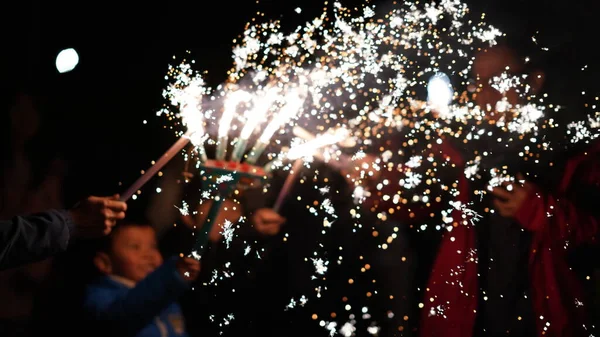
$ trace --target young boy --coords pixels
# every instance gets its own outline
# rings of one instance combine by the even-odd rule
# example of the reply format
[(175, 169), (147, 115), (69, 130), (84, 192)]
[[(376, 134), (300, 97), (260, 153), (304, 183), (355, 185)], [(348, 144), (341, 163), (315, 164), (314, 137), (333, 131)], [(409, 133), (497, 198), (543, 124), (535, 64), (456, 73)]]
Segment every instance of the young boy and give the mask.
[(154, 228), (148, 225), (133, 223), (124, 223), (116, 226), (113, 232), (98, 250), (93, 259), (94, 265), (103, 275), (98, 281), (88, 286), (85, 295), (84, 306), (87, 316), (91, 319), (94, 332), (107, 336), (187, 336), (180, 308), (176, 301), (189, 287), (189, 283), (198, 277), (200, 269), (200, 262), (192, 258), (174, 257), (164, 261), (157, 248), (156, 234)]

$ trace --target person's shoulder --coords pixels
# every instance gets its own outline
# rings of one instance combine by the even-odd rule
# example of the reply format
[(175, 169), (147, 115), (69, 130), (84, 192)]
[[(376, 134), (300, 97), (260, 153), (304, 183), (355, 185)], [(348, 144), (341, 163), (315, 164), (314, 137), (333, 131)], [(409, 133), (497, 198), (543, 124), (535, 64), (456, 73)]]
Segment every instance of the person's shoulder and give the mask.
[(177, 336), (181, 336), (183, 337), (188, 336), (186, 329), (185, 318), (182, 310), (180, 306), (177, 302), (174, 302), (168, 306), (161, 314), (161, 315), (165, 322), (168, 322), (172, 329), (176, 332)]
[(85, 301), (90, 303), (95, 302), (101, 302), (108, 301), (122, 293), (125, 293), (130, 288), (123, 284), (122, 284), (108, 276), (102, 276), (95, 280), (85, 287)]
[(180, 302), (174, 301), (168, 305), (164, 312), (165, 313), (169, 315), (183, 314), (182, 313), (183, 311), (179, 303)]

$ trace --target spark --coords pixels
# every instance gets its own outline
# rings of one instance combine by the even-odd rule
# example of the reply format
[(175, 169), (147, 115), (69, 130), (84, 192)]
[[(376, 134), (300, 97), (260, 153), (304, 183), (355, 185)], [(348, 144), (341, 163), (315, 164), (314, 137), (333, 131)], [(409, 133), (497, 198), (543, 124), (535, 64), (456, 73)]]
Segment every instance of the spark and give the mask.
[[(422, 230), (447, 230), (452, 228), (452, 212), (459, 209), (466, 218), (465, 222), (474, 226), (482, 218), (475, 205), (457, 202), (459, 179), (464, 176), (472, 182), (480, 180), (482, 186), (497, 187), (515, 181), (503, 160), (518, 159), (515, 166), (528, 160), (537, 163), (552, 152), (550, 131), (564, 126), (570, 142), (576, 144), (597, 138), (600, 121), (598, 114), (585, 120), (558, 125), (549, 117), (558, 110), (550, 104), (552, 98), (536, 95), (528, 84), (527, 74), (511, 74), (507, 71), (492, 78), (486, 85), (500, 94), (500, 100), (480, 109), (475, 103), (474, 96), (481, 87), (471, 91), (467, 88), (474, 75), (472, 66), (476, 51), (495, 45), (501, 38), (510, 38), (494, 26), (471, 16), (468, 7), (458, 0), (443, 0), (430, 3), (405, 1), (384, 13), (379, 13), (374, 5), (365, 4), (359, 9), (346, 8), (339, 2), (328, 2), (321, 14), (309, 19), (293, 31), (283, 31), (281, 21), (257, 19), (248, 24), (232, 49), (232, 64), (226, 83), (214, 89), (207, 87), (202, 75), (187, 61), (169, 67), (168, 78), (172, 81), (162, 94), (170, 103), (157, 113), (173, 124), (199, 131), (194, 144), (217, 144), (219, 158), (224, 159), (229, 144), (240, 148), (240, 161), (247, 142), (256, 141), (254, 149), (271, 146), (276, 149), (258, 153), (251, 163), (265, 162), (264, 167), (267, 172), (290, 169), (289, 160), (301, 159), (308, 168), (314, 160), (323, 160), (343, 168), (352, 186), (352, 198), (357, 205), (367, 204), (382, 222), (394, 214), (416, 205), (430, 207), (435, 200), (449, 206), (438, 216), (419, 225)], [(328, 185), (317, 189), (324, 198), (318, 207), (310, 200), (306, 207), (322, 225), (324, 234), (337, 219), (329, 194), (336, 189)], [(317, 276), (326, 273), (329, 262), (321, 251), (311, 258)], [(443, 82), (432, 83), (432, 93), (445, 89), (436, 100), (421, 96), (430, 80), (445, 74)], [(464, 164), (441, 151), (448, 144), (460, 150)], [(313, 139), (301, 139), (291, 136), (298, 126), (317, 136)], [(361, 228), (360, 212), (353, 212), (354, 227)], [(223, 233), (233, 237), (231, 222), (225, 222)], [(517, 92), (520, 103), (510, 102), (508, 92)], [(216, 184), (232, 182), (232, 176), (223, 175)], [(211, 198), (212, 190), (202, 190), (201, 195), (205, 201)], [(322, 322), (335, 334), (337, 327), (335, 322)], [(435, 315), (444, 315), (444, 306), (433, 308)], [(315, 286), (317, 299), (325, 288)], [(249, 244), (243, 254), (251, 254)], [(297, 7), (296, 14), (304, 13)]]

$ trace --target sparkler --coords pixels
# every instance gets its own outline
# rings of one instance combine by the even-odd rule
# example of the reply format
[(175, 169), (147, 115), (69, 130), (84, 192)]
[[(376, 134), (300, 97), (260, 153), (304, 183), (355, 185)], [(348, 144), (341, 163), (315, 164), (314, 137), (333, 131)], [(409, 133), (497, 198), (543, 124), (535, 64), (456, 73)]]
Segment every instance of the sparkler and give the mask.
[[(471, 92), (465, 89), (470, 80), (475, 51), (494, 45), (502, 33), (494, 27), (468, 16), (469, 8), (458, 0), (442, 0), (436, 3), (404, 2), (381, 17), (376, 16), (374, 5), (365, 5), (359, 12), (344, 8), (340, 2), (332, 2), (335, 18), (327, 17), (327, 11), (290, 33), (282, 32), (278, 21), (251, 23), (234, 49), (234, 66), (229, 73), (230, 85), (207, 101), (220, 102), (224, 108), (220, 117), (206, 116), (201, 120), (211, 123), (218, 120), (217, 160), (225, 160), (230, 137), (240, 129), (228, 165), (240, 165), (253, 134), (263, 121), (266, 126), (249, 152), (246, 164), (257, 164), (278, 130), (290, 128), (305, 123), (326, 136), (329, 130), (344, 128), (348, 131), (347, 138), (362, 149), (371, 147), (380, 152), (378, 159), (359, 168), (362, 177), (373, 171), (398, 172), (394, 180), (381, 180), (371, 198), (391, 201), (393, 211), (417, 202), (427, 205), (436, 198), (453, 200), (455, 176), (447, 178), (446, 173), (457, 168), (446, 157), (426, 155), (433, 145), (454, 141), (461, 145), (468, 167), (463, 172), (471, 180), (482, 179), (477, 167), (501, 157), (496, 152), (511, 150), (523, 161), (539, 160), (540, 154), (552, 149), (541, 132), (557, 127), (545, 115), (548, 109), (548, 97), (536, 97), (522, 79), (505, 73), (491, 80), (491, 86), (503, 94), (510, 88), (518, 92), (524, 103), (516, 104), (502, 100), (492, 107), (505, 116), (496, 120), (488, 120), (488, 110), (478, 108), (473, 102)], [(321, 137), (321, 145), (311, 140), (278, 155), (262, 169), (266, 175), (277, 161), (295, 161), (275, 205), (278, 210), (302, 167), (303, 157), (312, 155), (321, 146), (325, 146)], [(238, 182), (233, 178), (220, 193), (219, 202)], [(425, 100), (417, 97), (429, 81), (429, 97)], [(380, 218), (384, 220), (389, 208), (375, 210)], [(250, 78), (251, 83), (244, 87), (240, 83)], [(477, 142), (486, 143), (486, 148), (475, 146)], [(433, 228), (444, 228), (443, 224), (433, 224)], [(210, 108), (201, 108), (205, 116)], [(238, 110), (244, 110), (244, 116), (239, 116)], [(182, 72), (191, 77), (187, 68)], [(573, 129), (577, 136), (584, 133)], [(217, 216), (211, 210), (209, 218)], [(180, 91), (171, 91), (176, 97)], [(178, 114), (166, 113), (172, 118)], [(482, 86), (475, 88), (476, 95)]]
[(247, 163), (252, 164), (256, 163), (256, 162), (269, 144), (271, 139), (277, 130), (281, 128), (284, 124), (294, 117), (301, 109), (302, 104), (304, 103), (304, 98), (294, 90), (284, 97), (285, 105), (270, 122), (266, 127), (251, 151), (246, 161)]
[[(376, 17), (373, 5), (364, 5), (360, 13), (343, 7), (341, 3), (333, 2), (334, 20), (328, 20), (326, 12), (289, 35), (281, 31), (278, 21), (250, 24), (234, 50), (235, 67), (230, 71), (229, 84), (207, 101), (222, 102), (223, 111), (219, 119), (211, 116), (203, 120), (218, 121), (217, 160), (225, 160), (229, 138), (240, 129), (229, 161), (239, 162), (243, 160), (252, 135), (264, 120), (266, 126), (249, 152), (245, 162), (256, 164), (278, 130), (305, 122), (321, 132), (345, 126), (351, 130), (347, 138), (364, 149), (391, 137), (403, 140), (402, 151), (392, 152), (380, 144), (381, 154), (386, 156), (385, 167), (392, 172), (420, 151), (416, 144), (443, 142), (444, 138), (471, 141), (503, 134), (511, 147), (522, 146), (507, 139), (529, 132), (534, 138), (539, 132), (545, 106), (535, 104), (536, 99), (523, 84), (518, 90), (530, 102), (523, 105), (506, 105), (502, 108), (510, 117), (493, 124), (485, 120), (486, 111), (478, 109), (465, 94), (454, 95), (471, 77), (471, 66), (475, 50), (495, 44), (495, 39), (503, 34), (494, 27), (475, 20), (472, 26), (466, 25), (468, 8), (458, 1), (444, 0), (437, 4), (419, 4), (408, 2), (393, 9), (383, 17)], [(521, 84), (515, 79), (501, 76), (493, 82), (505, 92), (507, 86)], [(427, 103), (413, 97), (427, 81), (430, 78)], [(405, 181), (410, 181), (411, 185), (425, 183), (428, 179), (416, 180), (418, 168), (413, 168)], [(294, 147), (288, 152), (273, 161), (294, 160)], [(430, 170), (428, 180), (435, 179), (440, 169)], [(273, 168), (272, 162), (263, 167), (267, 172)], [(407, 187), (399, 183), (398, 190)], [(453, 74), (450, 78), (442, 73)], [(239, 117), (238, 110), (245, 112)]]
[[(373, 193), (374, 196), (396, 200), (397, 195), (420, 186), (431, 194), (424, 198), (417, 196), (416, 200), (426, 200), (440, 197), (425, 184), (437, 183), (446, 166), (435, 157), (426, 157), (421, 167), (405, 167), (411, 158), (422, 154), (421, 145), (442, 143), (451, 139), (466, 145), (480, 141), (497, 142), (500, 147), (507, 146), (525, 160), (550, 148), (547, 143), (535, 143), (542, 139), (541, 130), (555, 127), (550, 120), (544, 120), (547, 98), (535, 96), (520, 77), (504, 74), (492, 79), (492, 87), (505, 94), (510, 86), (518, 92), (525, 104), (510, 104), (504, 100), (497, 106), (507, 117), (491, 122), (486, 119), (487, 112), (474, 105), (470, 95), (460, 87), (469, 84), (475, 51), (494, 45), (502, 32), (482, 21), (468, 17), (468, 7), (457, 0), (443, 0), (437, 3), (415, 3), (407, 1), (382, 16), (376, 16), (375, 6), (366, 5), (357, 11), (345, 8), (338, 2), (332, 2), (335, 18), (327, 18), (327, 11), (290, 33), (282, 32), (278, 21), (251, 23), (233, 50), (234, 66), (229, 73), (229, 84), (208, 102), (222, 102), (223, 109), (221, 117), (207, 116), (201, 120), (211, 123), (218, 120), (217, 160), (225, 160), (229, 138), (240, 128), (230, 160), (241, 163), (252, 134), (264, 120), (268, 123), (248, 154), (247, 163), (256, 164), (279, 129), (305, 123), (321, 132), (345, 126), (350, 130), (348, 138), (363, 149), (378, 143), (381, 166), (361, 167), (360, 170), (386, 170), (407, 175), (387, 184), (397, 185), (394, 194)], [(479, 163), (493, 157), (496, 147), (484, 153), (466, 154), (465, 162)], [(299, 150), (292, 148), (288, 153), (276, 156), (274, 161), (295, 160), (294, 153)], [(417, 94), (429, 80), (428, 101), (418, 100)], [(391, 151), (386, 140), (392, 137), (399, 140), (400, 146)], [(187, 81), (187, 87), (200, 87), (201, 81)], [(189, 78), (195, 78), (187, 67), (181, 71)], [(171, 91), (180, 102), (181, 91)], [(272, 162), (264, 166), (266, 173), (273, 167)], [(244, 109), (244, 115), (241, 119), (237, 111)], [(195, 98), (200, 90), (190, 90)], [(212, 110), (203, 106), (199, 110), (206, 112)], [(470, 173), (478, 170), (473, 167), (469, 167)], [(452, 78), (436, 74), (451, 74)], [(399, 201), (394, 207), (404, 207)], [(481, 176), (469, 175), (473, 180)]]
[(279, 212), (283, 203), (291, 190), (291, 189), (303, 166), (303, 159), (296, 159), (284, 183), (284, 184), (279, 193), (273, 208), (274, 212)]
[(283, 186), (279, 193), (273, 208), (276, 212), (278, 212), (289, 193), (294, 183), (300, 172), (304, 162), (303, 157), (312, 156), (317, 149), (340, 142), (346, 139), (348, 135), (348, 131), (342, 128), (330, 133), (320, 135), (305, 143), (296, 147), (291, 148), (286, 155), (287, 159), (291, 160), (295, 160), (288, 176), (287, 176)]
[(253, 105), (253, 109), (246, 111), (246, 122), (241, 132), (236, 145), (234, 149), (230, 161), (238, 162), (241, 160), (246, 149), (247, 144), (250, 137), (260, 122), (265, 119), (267, 113), (277, 99), (278, 93), (276, 88), (267, 88), (263, 94), (256, 98)]
[(182, 114), (183, 124), (189, 126), (188, 132), (191, 143), (194, 144), (197, 153), (201, 162), (206, 162), (207, 158), (206, 151), (204, 145), (205, 140), (206, 136), (202, 121), (202, 115), (200, 111), (196, 108), (195, 103), (191, 102), (193, 103), (183, 105), (181, 116)]
[(250, 93), (242, 90), (238, 90), (230, 94), (225, 102), (222, 116), (219, 123), (217, 148), (216, 159), (219, 160), (224, 160), (226, 154), (228, 142), (228, 137), (232, 121), (235, 116), (236, 110), (239, 104), (249, 102), (252, 97)]
[(121, 194), (120, 199), (122, 201), (126, 201), (130, 198), (161, 169), (190, 142), (190, 139), (194, 132), (188, 131), (162, 155), (160, 159), (152, 166), (140, 177), (124, 192)]

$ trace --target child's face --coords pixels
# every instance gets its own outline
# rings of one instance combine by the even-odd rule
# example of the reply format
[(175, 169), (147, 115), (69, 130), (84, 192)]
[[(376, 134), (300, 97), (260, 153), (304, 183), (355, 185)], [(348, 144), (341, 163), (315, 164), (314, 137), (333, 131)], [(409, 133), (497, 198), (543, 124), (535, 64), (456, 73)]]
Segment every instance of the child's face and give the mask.
[(120, 228), (113, 239), (110, 255), (111, 274), (123, 277), (133, 281), (138, 282), (144, 278), (162, 264), (162, 257), (157, 247), (156, 235), (154, 229), (148, 226), (129, 226), (124, 228)]

